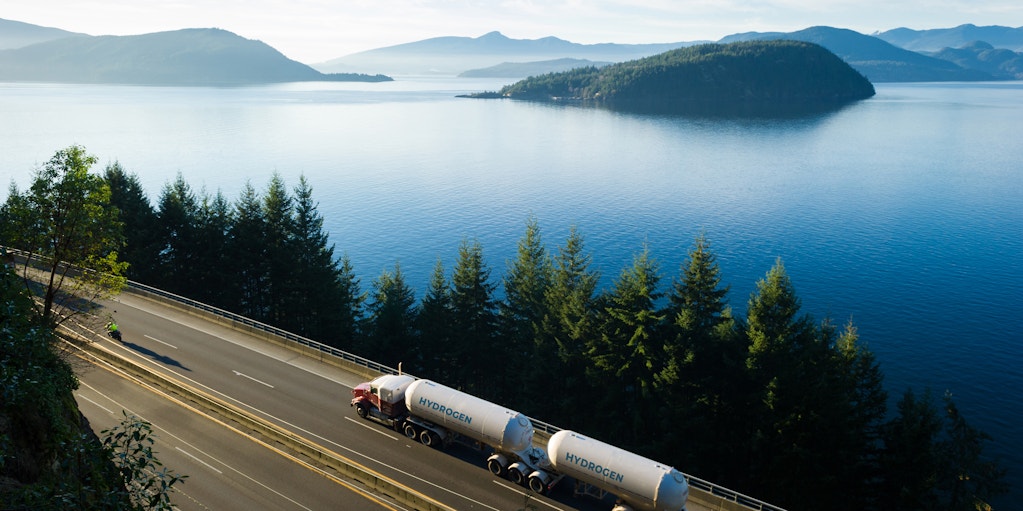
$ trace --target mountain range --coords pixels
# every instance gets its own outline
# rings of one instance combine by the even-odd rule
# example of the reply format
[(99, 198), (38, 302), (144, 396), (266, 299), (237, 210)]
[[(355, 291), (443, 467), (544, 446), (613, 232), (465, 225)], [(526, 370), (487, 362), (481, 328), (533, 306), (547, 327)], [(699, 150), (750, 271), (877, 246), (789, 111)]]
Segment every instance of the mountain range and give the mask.
[(91, 36), (19, 23), (0, 19), (0, 48), (8, 48), (0, 50), (0, 81), (35, 82), (144, 84), (149, 85), (234, 85), (306, 81), (381, 81), (392, 79), (383, 75), (325, 74), (307, 65), (290, 59), (263, 42), (246, 39), (222, 29), (188, 29), (131, 36)]
[[(535, 39), (511, 39), (496, 31), (477, 37), (439, 37), (361, 52), (310, 65), (293, 61), (262, 41), (250, 40), (221, 29), (188, 29), (131, 36), (94, 36), (0, 19), (0, 81), (24, 81), (86, 83), (125, 83), (181, 85), (219, 85), (330, 80), (389, 81), (389, 75), (457, 75), (520, 78), (586, 66), (633, 60), (709, 41), (674, 42), (651, 44), (577, 44), (554, 37)], [(1023, 28), (962, 26), (947, 29), (917, 30), (901, 28), (871, 35), (834, 27), (812, 27), (794, 32), (747, 33), (731, 35), (714, 42), (723, 43), (757, 40), (788, 39), (816, 43), (832, 51), (873, 82), (1009, 80), (1023, 78)]]

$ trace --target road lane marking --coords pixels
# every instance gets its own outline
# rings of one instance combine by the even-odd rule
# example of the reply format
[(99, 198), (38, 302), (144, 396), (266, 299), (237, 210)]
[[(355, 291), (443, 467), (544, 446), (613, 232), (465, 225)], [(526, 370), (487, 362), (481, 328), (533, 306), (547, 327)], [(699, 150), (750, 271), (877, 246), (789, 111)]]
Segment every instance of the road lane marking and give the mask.
[(257, 379), (242, 373), (236, 370), (232, 370), (234, 374), (251, 380), (257, 383), (261, 384), (270, 388), (274, 388), (274, 386), (270, 384)]
[(528, 495), (531, 499), (530, 504), (535, 503), (545, 504), (546, 506), (560, 511), (564, 511), (565, 508), (561, 508), (538, 498), (536, 498), (536, 494), (532, 492), (528, 493), (521, 488), (506, 481), (494, 479), (492, 482), (498, 485), (524, 496)]
[(399, 438), (389, 434), (383, 431), (378, 427), (368, 424), (364, 424), (350, 417), (343, 417), (348, 421), (365, 428), (376, 433), (392, 439), (398, 442)]
[(112, 415), (115, 413), (111, 410), (90, 399), (79, 393), (78, 396), (79, 398), (83, 399)]
[(178, 349), (177, 346), (173, 345), (161, 340), (148, 335), (144, 335), (144, 337), (154, 341), (165, 345), (173, 349)]
[[(216, 471), (219, 474), (223, 474), (223, 472), (207, 463), (197, 457), (186, 451), (176, 446), (175, 449), (205, 466), (212, 470)], [(204, 453), (208, 456), (208, 454)]]

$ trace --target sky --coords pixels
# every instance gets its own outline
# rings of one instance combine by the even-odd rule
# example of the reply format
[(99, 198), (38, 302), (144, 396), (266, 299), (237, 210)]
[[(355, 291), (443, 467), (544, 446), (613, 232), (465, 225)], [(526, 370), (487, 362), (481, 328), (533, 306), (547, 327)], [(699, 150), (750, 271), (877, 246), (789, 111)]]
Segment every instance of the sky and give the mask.
[(793, 31), (817, 25), (851, 29), (866, 34), (902, 27), (917, 29), (948, 28), (966, 23), (1023, 27), (1023, 1), (1015, 0), (5, 0), (0, 5), (0, 18), (94, 35), (131, 35), (189, 28), (218, 28), (269, 44), (290, 58), (310, 65), (362, 51), (443, 36), (476, 37), (495, 30), (513, 39), (534, 39), (553, 36), (577, 43), (658, 43), (715, 40), (739, 32)]

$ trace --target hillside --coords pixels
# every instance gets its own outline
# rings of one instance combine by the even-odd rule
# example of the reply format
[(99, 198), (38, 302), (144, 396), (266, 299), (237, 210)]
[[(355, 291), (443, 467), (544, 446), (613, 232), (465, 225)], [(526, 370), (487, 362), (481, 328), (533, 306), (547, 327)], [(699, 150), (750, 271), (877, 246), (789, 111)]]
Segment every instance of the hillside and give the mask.
[(613, 62), (620, 62), (652, 55), (694, 43), (622, 44), (605, 43), (599, 44), (579, 44), (552, 37), (536, 39), (511, 39), (498, 32), (491, 32), (479, 37), (439, 37), (361, 52), (313, 65), (317, 69), (324, 72), (376, 72), (392, 75), (457, 75), (468, 70), (491, 67), (507, 62), (521, 63), (569, 58)]
[(84, 35), (55, 28), (39, 26), (0, 18), (0, 50), (19, 48), (42, 42), (78, 35)]
[(876, 37), (865, 35), (851, 30), (828, 27), (813, 27), (790, 33), (749, 33), (737, 34), (721, 39), (721, 43), (744, 41), (789, 39), (817, 44), (833, 52), (873, 82), (968, 81), (993, 80), (993, 76), (982, 71), (963, 68), (951, 62), (901, 48)]
[(924, 52), (937, 51), (946, 48), (960, 48), (975, 41), (983, 41), (996, 48), (1004, 48), (1023, 53), (1023, 27), (1013, 28), (1002, 26), (978, 26), (970, 24), (965, 24), (953, 28), (914, 30), (907, 28), (899, 28), (875, 34), (875, 36), (892, 44), (910, 50)]
[(185, 29), (181, 30), (132, 36), (96, 36), (78, 35), (55, 39), (19, 48), (0, 51), (0, 80), (25, 82), (100, 83), (164, 85), (231, 85), (307, 81), (382, 81), (391, 79), (383, 76), (351, 75), (326, 75), (306, 65), (289, 59), (261, 41), (249, 40), (227, 31), (218, 29)]
[(1016, 52), (1003, 48), (996, 48), (986, 42), (978, 41), (957, 48), (945, 48), (930, 55), (936, 58), (952, 62), (964, 68), (975, 69), (985, 72), (999, 79), (1012, 80), (1023, 80), (1023, 53)]
[(516, 63), (512, 62), (506, 62), (486, 68), (470, 70), (460, 73), (458, 77), (477, 78), (510, 78), (519, 79), (531, 76), (571, 70), (576, 68), (593, 66), (600, 67), (610, 64), (610, 62), (597, 62), (585, 59), (565, 58), (545, 61)]
[(654, 56), (599, 68), (593, 67), (530, 78), (505, 87), (497, 94), (516, 99), (545, 100), (572, 99), (619, 105), (670, 106), (700, 104), (791, 104), (842, 103), (874, 96), (873, 86), (861, 75), (832, 53), (818, 45), (794, 41), (751, 41), (731, 44), (708, 44), (673, 50)]

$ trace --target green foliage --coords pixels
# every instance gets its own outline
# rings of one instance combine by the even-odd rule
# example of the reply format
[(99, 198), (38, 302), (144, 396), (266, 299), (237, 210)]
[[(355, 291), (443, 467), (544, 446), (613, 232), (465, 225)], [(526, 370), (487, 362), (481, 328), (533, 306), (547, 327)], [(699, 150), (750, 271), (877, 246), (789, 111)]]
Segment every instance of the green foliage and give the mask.
[[(883, 373), (851, 321), (840, 328), (802, 312), (800, 300), (780, 258), (755, 287), (743, 318), (732, 312), (715, 255), (704, 235), (698, 237), (679, 273), (664, 290), (658, 263), (646, 249), (603, 291), (582, 237), (574, 228), (553, 256), (547, 253), (536, 218), (529, 218), (515, 258), (507, 262), (500, 298), (479, 241), (462, 240), (451, 272), (438, 260), (424, 295), (418, 302), (397, 263), (372, 282), (370, 293), (363, 293), (348, 256), (335, 257), (305, 179), (291, 194), (276, 176), (262, 195), (249, 185), (232, 206), (220, 195), (197, 198), (181, 179), (165, 188), (157, 213), (162, 274), (173, 275), (172, 289), (187, 296), (207, 296), (224, 307), (392, 365), (403, 363), (406, 371), (462, 389), (562, 427), (571, 428), (789, 509), (981, 509), (990, 498), (1005, 493), (1003, 469), (982, 454), (988, 437), (968, 424), (948, 398), (942, 413), (927, 396), (922, 400), (909, 393), (899, 404), (897, 417), (888, 421)], [(25, 195), (14, 193), (2, 213), (14, 223)], [(142, 212), (130, 177), (112, 173), (126, 193)], [(616, 420), (592, 421), (594, 409), (607, 410)], [(224, 293), (210, 293), (211, 281)]]
[(632, 103), (670, 105), (675, 103), (708, 102), (841, 102), (867, 98), (874, 94), (873, 86), (861, 75), (832, 53), (816, 44), (793, 41), (752, 41), (728, 44), (709, 44), (686, 47), (645, 58), (601, 67), (586, 67), (529, 78), (503, 88), (499, 95), (520, 99), (546, 100), (555, 99), (574, 99), (616, 103)]
[[(39, 314), (47, 321), (62, 322), (76, 314), (82, 308), (70, 305), (78, 300), (94, 301), (116, 295), (125, 284), (124, 274), (128, 265), (118, 260), (118, 251), (123, 244), (122, 229), (117, 210), (111, 203), (111, 189), (101, 177), (88, 173), (96, 161), (95, 156), (88, 155), (82, 146), (71, 146), (57, 152), (43, 167), (35, 172), (30, 189), (22, 195), (13, 187), (1, 215), (5, 223), (10, 222), (12, 227), (4, 230), (4, 244), (20, 248), (42, 258), (42, 304)], [(30, 262), (25, 260), (26, 271)]]
[(120, 425), (110, 430), (103, 430), (103, 446), (112, 457), (114, 464), (120, 475), (126, 492), (135, 509), (151, 511), (175, 509), (170, 500), (170, 494), (174, 485), (184, 480), (187, 476), (178, 475), (163, 466), (157, 458), (152, 448), (154, 441), (151, 424), (123, 411), (124, 417)]

